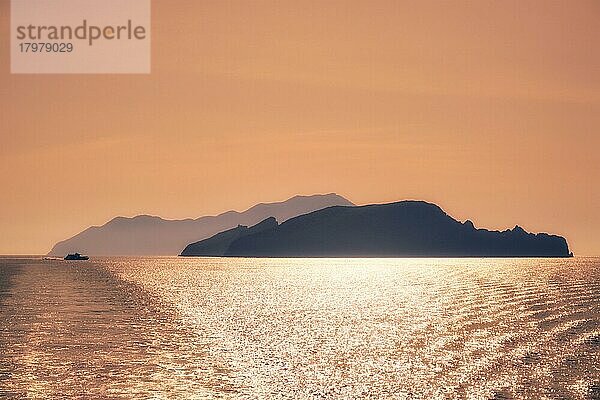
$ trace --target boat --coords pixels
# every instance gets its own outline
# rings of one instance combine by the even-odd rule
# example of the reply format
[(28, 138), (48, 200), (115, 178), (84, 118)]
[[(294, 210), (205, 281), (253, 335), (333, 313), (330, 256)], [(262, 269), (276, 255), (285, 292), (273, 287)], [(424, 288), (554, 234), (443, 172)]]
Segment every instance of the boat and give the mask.
[(63, 260), (89, 260), (89, 257), (85, 255), (81, 255), (80, 253), (71, 253), (73, 254), (69, 254), (63, 258), (65, 259)]

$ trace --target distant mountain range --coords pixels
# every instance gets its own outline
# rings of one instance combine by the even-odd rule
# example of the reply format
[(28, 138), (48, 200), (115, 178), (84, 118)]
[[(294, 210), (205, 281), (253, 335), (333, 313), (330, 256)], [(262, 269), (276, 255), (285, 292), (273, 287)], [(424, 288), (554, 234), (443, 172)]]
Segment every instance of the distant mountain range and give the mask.
[(273, 217), (282, 222), (290, 218), (335, 205), (352, 206), (351, 202), (336, 194), (332, 194), (305, 196), (296, 196), (283, 202), (261, 203), (243, 212), (229, 211), (216, 216), (206, 216), (195, 219), (175, 220), (168, 220), (155, 216), (142, 215), (131, 218), (117, 217), (101, 226), (93, 226), (70, 238), (56, 244), (47, 255), (53, 256), (62, 256), (66, 254), (76, 252), (92, 255), (178, 255), (188, 243), (207, 238), (219, 232), (241, 225), (253, 225), (269, 217)]
[(351, 207), (335, 206), (316, 211), (290, 219), (280, 224), (273, 218), (269, 218), (252, 227), (240, 226), (220, 233), (210, 238), (190, 244), (182, 251), (181, 256), (233, 256), (256, 257), (555, 257), (572, 256), (565, 238), (543, 233), (536, 234), (528, 233), (519, 226), (501, 232), (475, 228), (471, 221), (460, 222), (449, 216), (437, 205), (420, 201), (402, 201), (394, 203)]

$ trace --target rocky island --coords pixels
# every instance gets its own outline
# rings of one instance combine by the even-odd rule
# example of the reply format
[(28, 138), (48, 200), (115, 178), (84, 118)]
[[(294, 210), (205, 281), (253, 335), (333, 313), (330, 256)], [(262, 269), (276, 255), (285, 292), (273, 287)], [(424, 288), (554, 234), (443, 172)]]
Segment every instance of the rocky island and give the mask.
[(518, 226), (506, 231), (493, 231), (476, 228), (471, 221), (460, 222), (448, 215), (437, 205), (421, 201), (402, 201), (393, 203), (350, 207), (344, 206), (334, 206), (292, 218), (280, 224), (273, 218), (269, 218), (252, 227), (240, 226), (220, 233), (210, 238), (190, 244), (182, 251), (181, 256), (277, 257), (566, 257), (573, 256), (564, 237), (542, 233), (529, 233)]

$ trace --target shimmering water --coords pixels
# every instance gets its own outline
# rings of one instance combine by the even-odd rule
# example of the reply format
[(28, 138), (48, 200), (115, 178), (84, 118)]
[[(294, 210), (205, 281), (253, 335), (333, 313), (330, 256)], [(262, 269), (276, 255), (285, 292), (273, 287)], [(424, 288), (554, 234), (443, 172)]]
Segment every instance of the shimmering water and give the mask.
[(71, 397), (92, 398), (389, 398), (410, 399), (452, 398), (587, 399), (600, 398), (600, 258), (552, 259), (233, 259), (115, 258), (81, 262), (4, 258), (0, 260), (0, 397), (57, 398)]

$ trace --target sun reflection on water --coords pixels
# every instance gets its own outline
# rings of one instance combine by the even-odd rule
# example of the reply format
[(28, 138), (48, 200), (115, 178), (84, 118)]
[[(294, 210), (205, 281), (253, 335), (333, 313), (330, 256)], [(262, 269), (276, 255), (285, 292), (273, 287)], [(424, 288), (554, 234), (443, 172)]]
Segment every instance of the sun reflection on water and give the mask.
[(0, 259), (2, 332), (0, 363), (0, 394), (24, 394), (34, 398), (81, 394), (126, 398), (147, 395), (162, 398), (269, 398), (273, 397), (296, 398), (590, 398), (600, 395), (600, 259), (240, 259), (113, 258), (82, 263), (32, 261), (17, 263)]

